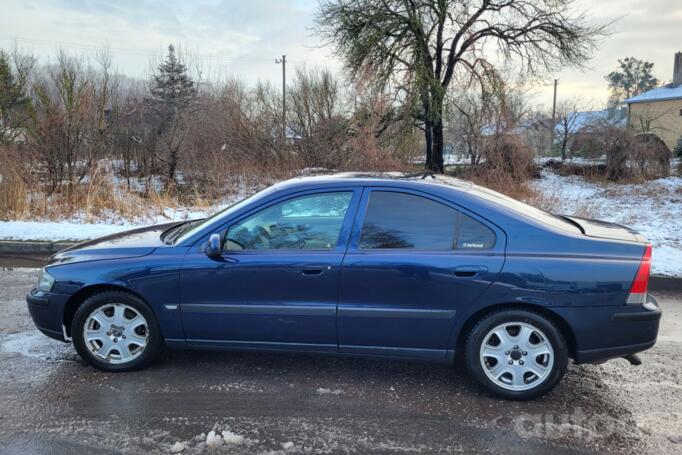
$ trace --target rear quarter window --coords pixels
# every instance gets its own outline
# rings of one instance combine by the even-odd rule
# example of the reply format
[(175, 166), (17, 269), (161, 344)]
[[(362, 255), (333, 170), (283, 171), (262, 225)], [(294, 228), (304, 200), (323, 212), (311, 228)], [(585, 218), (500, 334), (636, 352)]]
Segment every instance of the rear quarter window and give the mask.
[(464, 214), (460, 214), (460, 222), (456, 245), (456, 249), (465, 249), (469, 250), (484, 249), (490, 249), (494, 247), (496, 240), (496, 235), (491, 229), (482, 223)]

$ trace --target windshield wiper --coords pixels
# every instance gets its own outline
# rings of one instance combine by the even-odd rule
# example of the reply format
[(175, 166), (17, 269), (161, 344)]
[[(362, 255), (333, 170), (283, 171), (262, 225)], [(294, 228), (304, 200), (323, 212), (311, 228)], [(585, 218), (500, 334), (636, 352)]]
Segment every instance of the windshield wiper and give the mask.
[(171, 227), (165, 231), (161, 235), (161, 239), (164, 243), (169, 244), (173, 244), (176, 239), (183, 233), (185, 232), (191, 227), (198, 222), (203, 220), (190, 220), (176, 225)]

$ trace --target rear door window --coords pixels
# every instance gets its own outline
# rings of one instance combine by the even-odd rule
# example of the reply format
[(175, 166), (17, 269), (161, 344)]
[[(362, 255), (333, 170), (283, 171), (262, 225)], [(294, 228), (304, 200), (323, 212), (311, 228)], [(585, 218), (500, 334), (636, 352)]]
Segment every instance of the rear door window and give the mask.
[(384, 191), (372, 191), (360, 236), (359, 249), (411, 249), (445, 251), (451, 251), (455, 249), (473, 250), (478, 249), (489, 249), (494, 247), (496, 239), (495, 233), (482, 223), (446, 205), (427, 198), (407, 193)]

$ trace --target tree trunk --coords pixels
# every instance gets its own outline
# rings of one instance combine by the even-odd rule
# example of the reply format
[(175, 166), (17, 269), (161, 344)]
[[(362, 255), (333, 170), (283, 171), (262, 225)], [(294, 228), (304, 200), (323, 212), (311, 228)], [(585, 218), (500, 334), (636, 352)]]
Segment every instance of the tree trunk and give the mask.
[(426, 158), (425, 165), (425, 169), (431, 169), (433, 164), (433, 136), (432, 125), (430, 121), (426, 121), (424, 126), (425, 138), (425, 152)]
[(436, 173), (444, 173), (444, 158), (443, 154), (444, 148), (443, 121), (439, 120), (433, 124), (433, 136), (432, 153), (431, 153), (433, 162), (429, 169)]
[(176, 183), (176, 172), (178, 161), (178, 154), (179, 150), (174, 148), (170, 150), (168, 165), (168, 169), (166, 185), (166, 190), (170, 190), (171, 188), (175, 187)]
[(428, 119), (427, 123), (430, 139), (430, 146), (427, 150), (427, 154), (426, 169), (435, 173), (444, 173), (443, 150), (444, 146), (443, 127), (443, 113), (444, 95), (441, 91), (440, 86), (436, 88), (431, 88), (427, 98), (431, 101), (424, 104), (424, 110), (425, 114)]

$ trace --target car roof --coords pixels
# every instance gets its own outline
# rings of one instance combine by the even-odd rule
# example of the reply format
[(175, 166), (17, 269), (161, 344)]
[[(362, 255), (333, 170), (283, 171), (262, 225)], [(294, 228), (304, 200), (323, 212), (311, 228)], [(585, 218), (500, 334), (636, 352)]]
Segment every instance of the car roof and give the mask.
[(468, 181), (448, 176), (423, 173), (381, 172), (346, 172), (339, 173), (297, 177), (275, 184), (278, 190), (315, 187), (333, 184), (342, 184), (352, 186), (381, 186), (414, 187), (426, 186), (438, 188), (448, 188), (465, 192), (483, 188)]

